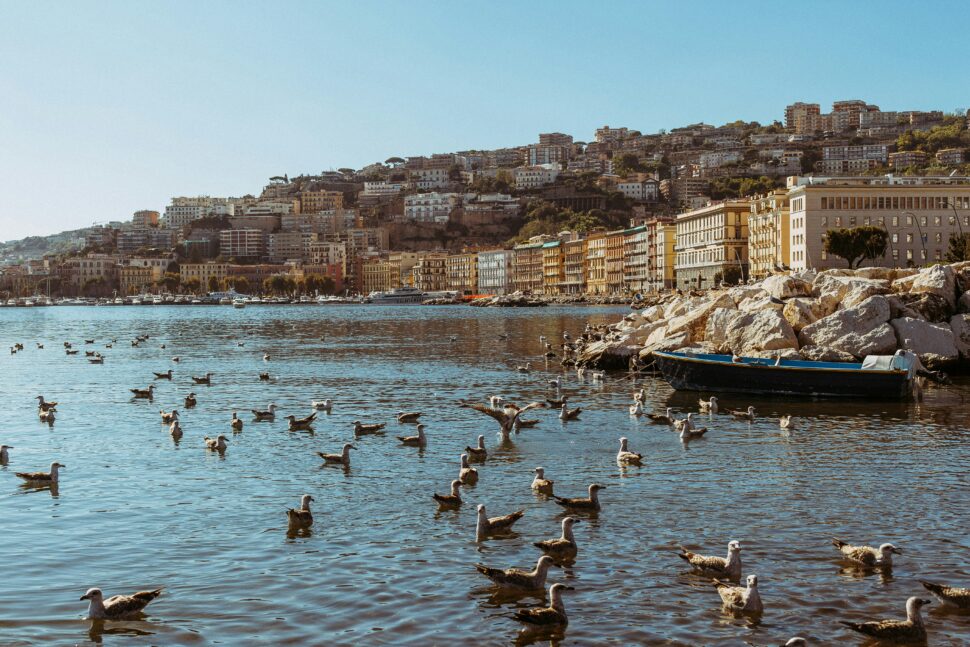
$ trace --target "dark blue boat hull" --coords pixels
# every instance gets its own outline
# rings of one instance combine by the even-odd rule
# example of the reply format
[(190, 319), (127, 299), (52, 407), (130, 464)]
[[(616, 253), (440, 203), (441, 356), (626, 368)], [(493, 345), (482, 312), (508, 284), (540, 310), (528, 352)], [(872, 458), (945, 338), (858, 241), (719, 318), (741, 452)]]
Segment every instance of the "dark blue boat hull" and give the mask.
[(732, 363), (729, 356), (700, 355), (692, 356), (670, 353), (655, 353), (654, 358), (655, 365), (673, 388), (680, 390), (816, 397), (880, 399), (901, 399), (909, 396), (911, 389), (907, 371), (863, 370), (860, 365), (846, 364), (787, 361), (776, 367), (773, 360), (746, 358), (743, 363)]

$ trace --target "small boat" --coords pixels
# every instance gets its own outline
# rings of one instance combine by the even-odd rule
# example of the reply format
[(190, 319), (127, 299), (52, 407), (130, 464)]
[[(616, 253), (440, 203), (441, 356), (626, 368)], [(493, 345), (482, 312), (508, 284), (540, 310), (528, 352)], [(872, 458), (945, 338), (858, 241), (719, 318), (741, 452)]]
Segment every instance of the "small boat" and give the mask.
[(904, 399), (912, 393), (912, 382), (921, 366), (917, 357), (909, 351), (900, 350), (891, 356), (869, 356), (861, 363), (843, 363), (744, 357), (739, 358), (729, 355), (674, 352), (653, 352), (655, 365), (665, 379), (674, 389), (709, 392), (728, 392), (767, 395), (883, 399)]
[(238, 298), (234, 300), (233, 299), (232, 304), (234, 308), (241, 309), (246, 307), (246, 301), (247, 300)]

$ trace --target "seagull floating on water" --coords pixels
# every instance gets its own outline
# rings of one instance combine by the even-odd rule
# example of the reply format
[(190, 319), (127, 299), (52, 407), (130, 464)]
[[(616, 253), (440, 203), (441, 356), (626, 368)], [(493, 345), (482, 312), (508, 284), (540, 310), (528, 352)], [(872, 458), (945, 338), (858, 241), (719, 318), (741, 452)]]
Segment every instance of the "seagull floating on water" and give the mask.
[(462, 481), (454, 480), (450, 484), (451, 490), (450, 494), (446, 494), (444, 495), (436, 493), (433, 494), (433, 498), (437, 501), (440, 507), (447, 508), (457, 508), (461, 506), (463, 502), (459, 490)]
[(303, 529), (312, 526), (313, 522), (313, 517), (310, 508), (310, 502), (315, 501), (311, 495), (306, 494), (301, 497), (301, 505), (299, 509), (287, 509), (288, 528), (293, 529)]
[(564, 626), (568, 624), (568, 620), (562, 600), (562, 592), (566, 590), (574, 590), (573, 587), (558, 583), (554, 583), (549, 590), (550, 603), (548, 607), (542, 607), (519, 610), (515, 612), (514, 617), (518, 621), (533, 625), (548, 626)]
[(502, 569), (489, 567), (481, 564), (476, 564), (476, 569), (500, 587), (510, 589), (531, 590), (544, 589), (549, 568), (554, 565), (554, 561), (549, 555), (541, 555), (535, 567), (531, 572), (516, 568)]
[(673, 423), (674, 430), (678, 432), (682, 432), (685, 430), (691, 431), (694, 427), (693, 422), (693, 413), (690, 411), (685, 419), (678, 420), (674, 420)]
[(571, 410), (567, 408), (567, 404), (563, 403), (560, 411), (559, 418), (564, 422), (572, 420), (576, 420), (582, 411), (582, 408), (576, 408)]
[(238, 432), (243, 430), (243, 423), (242, 419), (238, 418), (237, 413), (233, 411), (232, 415), (232, 419), (230, 424), (231, 428), (234, 432)]
[(256, 421), (274, 420), (277, 407), (276, 403), (270, 403), (266, 410), (260, 410), (252, 409), (251, 411)]
[(154, 384), (149, 385), (147, 389), (130, 389), (131, 393), (132, 393), (134, 398), (139, 399), (153, 399)]
[(147, 606), (160, 595), (163, 589), (159, 588), (151, 591), (142, 591), (129, 595), (115, 595), (104, 601), (102, 591), (97, 588), (90, 588), (79, 600), (89, 600), (87, 618), (95, 620), (125, 620), (139, 617)]
[(207, 372), (204, 376), (200, 377), (196, 376), (192, 376), (192, 379), (195, 384), (202, 385), (211, 385), (211, 378), (212, 374)]
[(216, 451), (221, 453), (226, 451), (227, 447), (226, 436), (222, 435), (218, 435), (217, 438), (213, 439), (206, 436), (204, 440), (206, 447), (209, 450)]
[(332, 408), (332, 400), (328, 399), (317, 401), (315, 400), (310, 402), (313, 409), (329, 412), (331, 412)]
[(14, 449), (14, 447), (6, 445), (0, 445), (0, 464), (4, 465), (8, 463), (9, 459), (8, 449)]
[(461, 402), (460, 405), (484, 413), (498, 421), (501, 427), (501, 435), (504, 440), (508, 440), (510, 434), (521, 421), (521, 415), (527, 411), (536, 408), (544, 408), (545, 404), (538, 402), (533, 402), (521, 408), (509, 408), (501, 409), (475, 403)]
[(833, 537), (832, 543), (846, 559), (861, 565), (874, 568), (879, 567), (892, 568), (892, 554), (901, 554), (901, 550), (890, 543), (884, 543), (877, 548), (868, 546), (855, 546)]
[(562, 381), (561, 376), (556, 376), (556, 378), (548, 381), (548, 385), (557, 389), (561, 388)]
[(183, 432), (178, 419), (174, 419), (170, 425), (169, 430), (170, 435), (175, 441), (179, 441), (183, 437)]
[(422, 414), (421, 412), (398, 412), (397, 419), (399, 423), (416, 423)]
[(484, 440), (484, 435), (478, 435), (478, 443), (477, 447), (466, 446), (465, 451), (468, 455), (470, 460), (484, 461), (487, 457), (487, 451)]
[(723, 603), (724, 607), (735, 611), (751, 613), (763, 613), (763, 605), (758, 590), (758, 580), (757, 575), (747, 575), (746, 581), (747, 587), (739, 587), (716, 579), (712, 582), (719, 594)]
[(58, 462), (51, 463), (49, 472), (18, 472), (14, 474), (28, 483), (35, 484), (57, 484), (59, 477), (59, 469), (66, 467)]
[(172, 369), (168, 369), (166, 372), (162, 373), (152, 371), (156, 379), (160, 379), (171, 380), (173, 373)]
[(56, 409), (53, 408), (48, 410), (39, 412), (39, 418), (41, 422), (45, 422), (49, 424), (54, 424), (56, 417)]
[(270, 374), (267, 372), (262, 372), (260, 373), (259, 374), (259, 380), (262, 381), (270, 381)]
[(693, 428), (686, 425), (680, 431), (679, 437), (681, 441), (685, 442), (702, 438), (708, 430), (706, 427), (698, 428)]
[(792, 417), (789, 415), (785, 415), (780, 418), (779, 422), (780, 428), (785, 429), (790, 429), (794, 426), (792, 421)]
[(297, 419), (294, 415), (285, 416), (288, 421), (288, 430), (306, 430), (311, 428), (312, 424), (316, 418), (316, 411), (309, 416)]
[(628, 439), (624, 437), (619, 438), (620, 446), (616, 459), (617, 463), (620, 465), (641, 465), (642, 458), (641, 454), (629, 451), (628, 446)]
[(354, 426), (354, 435), (376, 434), (380, 432), (384, 429), (386, 423), (364, 424), (358, 420), (353, 422)]
[(926, 641), (927, 634), (920, 611), (923, 606), (930, 604), (930, 600), (922, 599), (914, 596), (909, 598), (906, 603), (907, 620), (887, 620), (864, 622), (860, 623), (845, 621), (840, 621), (840, 623), (859, 633), (881, 640), (887, 640), (897, 642), (915, 642), (922, 643)]
[(468, 460), (468, 455), (463, 453), (460, 457), (460, 464), (459, 481), (465, 485), (474, 485), (478, 480), (478, 471), (474, 468), (470, 467)]
[(649, 413), (645, 415), (655, 424), (664, 424), (671, 425), (674, 421), (671, 408), (667, 407), (664, 414), (657, 414)]
[(557, 559), (564, 560), (570, 560), (575, 558), (578, 548), (573, 531), (573, 527), (575, 523), (579, 523), (580, 519), (571, 516), (563, 517), (562, 524), (562, 532), (561, 537), (537, 542), (533, 544), (541, 550)]
[(487, 517), (484, 504), (479, 504), (477, 508), (476, 541), (482, 541), (485, 537), (493, 535), (510, 533), (513, 524), (524, 516), (524, 510), (520, 510), (507, 515), (491, 518)]
[(633, 404), (629, 406), (630, 415), (638, 417), (644, 415), (644, 411), (640, 400), (636, 400)]
[(588, 510), (599, 511), (601, 507), (598, 497), (598, 492), (606, 487), (595, 483), (588, 486), (588, 497), (584, 498), (566, 498), (553, 495), (556, 503), (564, 507), (579, 510)]
[(186, 396), (184, 404), (186, 408), (192, 408), (196, 406), (197, 402), (196, 398), (195, 393), (190, 393)]
[(341, 464), (345, 467), (350, 467), (350, 457), (349, 450), (358, 448), (349, 443), (345, 443), (340, 454), (330, 454), (319, 452), (316, 454), (321, 457), (325, 464)]
[(921, 584), (937, 598), (943, 605), (954, 607), (961, 609), (970, 609), (970, 589), (954, 587), (932, 583), (924, 580), (919, 580)]
[(526, 373), (530, 372), (531, 368), (531, 363), (527, 362), (523, 365), (517, 365), (517, 371), (521, 373)]
[(38, 406), (39, 410), (46, 411), (55, 408), (58, 404), (58, 402), (50, 402), (45, 400), (43, 395), (40, 395), (35, 398), (39, 401)]
[(717, 396), (712, 396), (707, 400), (700, 399), (698, 402), (701, 413), (705, 413), (716, 414), (718, 411)]
[(178, 410), (174, 409), (170, 412), (165, 412), (164, 410), (160, 410), (159, 412), (163, 423), (168, 424), (172, 423), (174, 420), (178, 419), (179, 415)]
[(536, 467), (534, 471), (535, 475), (531, 485), (532, 490), (538, 493), (549, 495), (553, 495), (553, 491), (554, 481), (544, 478), (544, 467)]
[(695, 570), (707, 576), (718, 578), (725, 578), (734, 581), (739, 581), (742, 573), (741, 550), (740, 542), (733, 540), (728, 543), (728, 553), (726, 558), (701, 555), (688, 550), (682, 546), (678, 556), (689, 563)]
[(424, 432), (425, 426), (422, 424), (417, 424), (417, 435), (411, 436), (397, 436), (401, 443), (408, 446), (416, 446), (422, 448), (426, 446), (426, 436)]
[(753, 406), (749, 406), (746, 410), (729, 410), (729, 413), (737, 419), (749, 421), (749, 422), (754, 421), (755, 417), (755, 410)]

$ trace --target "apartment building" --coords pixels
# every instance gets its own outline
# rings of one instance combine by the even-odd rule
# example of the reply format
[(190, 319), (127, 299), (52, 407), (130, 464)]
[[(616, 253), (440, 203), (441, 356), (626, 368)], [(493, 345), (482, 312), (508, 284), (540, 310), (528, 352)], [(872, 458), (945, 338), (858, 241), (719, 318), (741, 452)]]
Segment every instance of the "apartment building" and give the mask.
[(512, 275), (512, 264), (514, 251), (510, 250), (491, 250), (478, 252), (478, 294), (503, 295), (511, 292), (510, 286)]
[(607, 125), (603, 127), (595, 130), (595, 141), (598, 143), (608, 143), (621, 141), (628, 138), (630, 133), (629, 129), (625, 127), (617, 128), (612, 128)]
[(788, 193), (786, 189), (777, 189), (765, 195), (756, 196), (751, 199), (751, 212), (749, 218), (748, 252), (751, 277), (760, 279), (791, 265), (790, 248), (790, 219)]
[(820, 108), (820, 104), (814, 103), (810, 104), (801, 102), (797, 102), (786, 107), (785, 112), (785, 127), (800, 134), (805, 133), (810, 133), (816, 130), (817, 120), (821, 113)]
[(417, 288), (429, 292), (435, 292), (448, 290), (447, 261), (446, 253), (429, 252), (420, 254), (417, 264), (412, 267), (413, 285)]
[(528, 243), (516, 245), (513, 249), (512, 283), (513, 291), (529, 292), (535, 294), (542, 294), (543, 288), (543, 254), (542, 245), (550, 239), (546, 236), (532, 237)]
[(348, 254), (347, 246), (345, 242), (335, 241), (313, 240), (308, 242), (306, 246), (305, 259), (308, 264), (319, 265), (334, 265), (340, 267), (342, 276), (347, 274)]
[(308, 255), (308, 246), (319, 239), (319, 233), (306, 233), (298, 231), (283, 231), (269, 234), (268, 239), (266, 256), (271, 263), (280, 263), (290, 260), (305, 260)]
[(179, 229), (198, 219), (209, 216), (232, 216), (235, 212), (235, 204), (233, 200), (228, 198), (218, 198), (206, 196), (192, 197), (172, 197), (170, 205), (166, 206), (164, 217), (164, 226), (171, 229)]
[(939, 150), (935, 155), (936, 161), (943, 165), (958, 165), (963, 164), (965, 159), (964, 150), (960, 148), (948, 148)]
[(447, 289), (457, 292), (462, 295), (470, 295), (475, 294), (478, 288), (478, 252), (468, 252), (464, 253), (449, 255), (446, 260)]
[(220, 232), (220, 252), (223, 257), (233, 259), (261, 259), (265, 253), (265, 233), (259, 229), (229, 229)]
[(606, 233), (605, 252), (606, 294), (621, 294), (625, 292), (624, 271), (624, 229)]
[(391, 252), (388, 257), (389, 262), (397, 268), (398, 274), (398, 284), (401, 286), (415, 286), (414, 281), (413, 268), (419, 263), (419, 254), (414, 252)]
[(561, 293), (561, 288), (564, 278), (564, 253), (563, 242), (557, 239), (543, 243), (542, 248), (542, 284), (541, 293), (547, 296), (557, 295)]
[(659, 218), (646, 223), (648, 238), (648, 247), (647, 270), (648, 275), (646, 291), (656, 292), (667, 289), (672, 289), (676, 287), (676, 276), (675, 267), (676, 253), (675, 249), (676, 229), (673, 218)]
[(89, 282), (99, 282), (112, 285), (116, 282), (119, 260), (118, 256), (103, 254), (88, 254), (88, 256), (64, 259), (58, 268), (58, 272), (63, 282), (82, 289)]
[(571, 240), (564, 241), (562, 246), (563, 270), (563, 277), (560, 289), (561, 294), (573, 295), (584, 294), (587, 289), (587, 239), (573, 236)]
[(221, 286), (229, 274), (229, 263), (224, 263), (208, 262), (206, 263), (181, 263), (179, 266), (181, 283), (184, 284), (191, 279), (198, 279), (203, 290), (208, 290), (210, 283), (210, 279), (215, 278), (216, 282)]
[(300, 206), (299, 211), (302, 213), (313, 213), (321, 211), (335, 210), (343, 208), (344, 204), (344, 194), (340, 191), (317, 190), (315, 191), (303, 191), (300, 195)]
[(404, 199), (404, 219), (412, 221), (438, 223), (442, 224), (448, 222), (452, 210), (456, 208), (462, 204), (462, 194), (454, 193), (444, 193), (432, 192), (407, 195)]
[(829, 229), (875, 226), (885, 228), (891, 237), (885, 255), (866, 264), (887, 267), (918, 266), (941, 261), (946, 253), (950, 234), (970, 231), (970, 177), (894, 177), (819, 178), (789, 177), (789, 183), (791, 267), (796, 270), (846, 267), (845, 260), (824, 253), (824, 236)]
[(738, 200), (715, 203), (679, 214), (676, 218), (675, 268), (678, 286), (684, 289), (706, 289), (714, 287), (730, 273), (739, 272), (742, 280), (748, 278), (748, 220), (751, 206), (747, 200)]
[(904, 151), (900, 152), (895, 152), (889, 155), (889, 164), (896, 170), (901, 170), (911, 166), (920, 166), (926, 163), (928, 157), (927, 153), (920, 151)]
[(126, 296), (133, 295), (148, 291), (157, 279), (153, 275), (152, 268), (141, 266), (132, 266), (131, 265), (118, 267), (119, 294)]
[(555, 182), (559, 174), (559, 166), (556, 164), (543, 164), (514, 168), (513, 175), (515, 181), (516, 189), (521, 190), (538, 188)]
[(369, 294), (377, 291), (384, 292), (401, 286), (400, 266), (383, 259), (375, 258), (364, 261), (362, 267), (362, 294)]
[(653, 202), (658, 199), (659, 191), (659, 181), (654, 179), (634, 179), (621, 181), (616, 184), (616, 190), (628, 197), (634, 200), (644, 202)]
[(644, 224), (624, 231), (623, 240), (624, 257), (623, 272), (625, 290), (632, 292), (644, 292), (648, 287), (648, 260), (649, 254), (648, 231)]
[(588, 293), (600, 295), (607, 293), (606, 280), (606, 232), (598, 231), (589, 235), (586, 241), (586, 289)]
[(431, 190), (441, 188), (447, 188), (451, 183), (449, 169), (446, 167), (442, 168), (425, 168), (412, 170), (410, 173), (410, 178), (415, 187), (420, 190)]
[(160, 220), (160, 215), (158, 211), (148, 210), (142, 210), (134, 212), (132, 219), (132, 227), (139, 228), (158, 227)]
[(363, 195), (370, 196), (381, 196), (386, 195), (391, 196), (396, 195), (403, 190), (404, 185), (400, 183), (395, 183), (384, 181), (366, 181), (364, 185)]
[(118, 232), (116, 241), (117, 251), (122, 254), (133, 254), (142, 249), (153, 249), (170, 250), (174, 247), (176, 239), (176, 231), (169, 229), (160, 229), (152, 227), (124, 229)]

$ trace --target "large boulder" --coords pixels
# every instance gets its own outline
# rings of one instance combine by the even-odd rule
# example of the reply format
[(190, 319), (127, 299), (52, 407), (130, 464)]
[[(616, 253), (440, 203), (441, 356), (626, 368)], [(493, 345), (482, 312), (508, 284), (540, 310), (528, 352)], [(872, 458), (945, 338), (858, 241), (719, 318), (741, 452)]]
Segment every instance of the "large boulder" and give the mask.
[(766, 310), (773, 310), (780, 313), (784, 310), (785, 303), (766, 294), (764, 296), (758, 297), (751, 297), (743, 301), (737, 306), (739, 311), (744, 312), (758, 312)]
[(813, 346), (828, 347), (846, 352), (860, 359), (869, 354), (890, 354), (895, 351), (897, 343), (895, 332), (888, 323), (891, 311), (888, 300), (883, 296), (877, 295), (871, 297), (859, 305), (836, 312), (805, 327), (799, 332), (798, 337), (802, 346)]
[[(863, 278), (848, 274), (849, 270), (828, 270), (819, 274), (814, 281), (813, 286), (817, 299), (824, 309), (833, 312), (840, 307), (852, 307), (877, 294), (886, 294), (890, 292), (890, 283), (885, 280)], [(851, 305), (846, 306), (844, 302), (851, 297)]]
[(964, 293), (970, 290), (970, 261), (962, 261), (950, 265), (954, 275), (958, 291)]
[(630, 364), (630, 358), (636, 355), (640, 350), (639, 346), (630, 343), (626, 339), (615, 341), (598, 341), (587, 345), (577, 358), (576, 364), (580, 366), (586, 366), (596, 369), (627, 369)]
[(886, 296), (888, 302), (889, 302), (891, 310), (890, 319), (895, 319), (905, 317), (917, 319), (921, 318), (926, 319), (920, 313), (908, 306), (904, 300), (904, 295), (891, 294)]
[(953, 313), (954, 309), (942, 295), (931, 293), (923, 293), (907, 292), (894, 295), (906, 308), (916, 313), (921, 318), (935, 322), (946, 322)]
[(647, 322), (655, 322), (664, 319), (664, 306), (661, 304), (655, 304), (641, 311), (641, 315)]
[(782, 300), (797, 297), (809, 296), (812, 292), (812, 285), (804, 280), (781, 274), (777, 274), (768, 277), (762, 281), (761, 286), (769, 295)]
[(961, 358), (965, 360), (970, 360), (970, 315), (966, 314), (959, 314), (952, 317), (950, 321), (950, 327), (953, 333), (954, 341)]
[(957, 302), (957, 311), (960, 313), (970, 313), (970, 290), (963, 293)]
[(704, 337), (705, 341), (717, 348), (719, 353), (726, 353), (730, 350), (726, 343), (727, 341), (727, 331), (732, 321), (737, 317), (741, 316), (738, 310), (734, 308), (717, 308), (710, 315), (707, 320)]
[(676, 335), (684, 331), (688, 332), (693, 341), (703, 341), (708, 318), (713, 311), (718, 308), (735, 308), (734, 300), (725, 292), (718, 294), (712, 295), (709, 301), (699, 301), (695, 307), (682, 315), (667, 320), (667, 331), (669, 335)]
[(654, 332), (660, 329), (666, 329), (666, 324), (662, 321), (656, 321), (654, 322), (646, 323), (640, 326), (629, 334), (630, 341), (635, 344), (644, 345)]
[(728, 290), (728, 294), (734, 301), (736, 305), (750, 298), (761, 298), (767, 296), (767, 292), (758, 285), (742, 285), (733, 287)]
[(810, 298), (793, 298), (786, 302), (783, 309), (783, 315), (792, 327), (796, 333), (806, 326), (811, 324), (823, 317), (832, 313), (826, 311), (818, 301)]
[(849, 363), (856, 362), (856, 357), (847, 352), (828, 347), (810, 346), (804, 346), (799, 351), (800, 357), (808, 361), (827, 362), (845, 362)]
[(788, 322), (778, 311), (770, 309), (743, 314), (733, 319), (726, 330), (726, 345), (737, 355), (745, 356), (760, 351), (778, 351), (784, 349), (798, 349), (798, 339), (792, 327)]
[(931, 294), (943, 297), (951, 308), (955, 308), (956, 294), (956, 278), (953, 268), (947, 265), (934, 265), (931, 267), (920, 270), (911, 283), (908, 291), (912, 293)]
[(930, 367), (954, 362), (960, 357), (955, 341), (954, 332), (948, 324), (934, 324), (921, 319), (899, 318), (890, 322), (896, 334), (899, 347), (909, 350), (917, 354), (926, 366)]
[(651, 340), (640, 351), (639, 358), (645, 360), (649, 360), (653, 352), (658, 351), (668, 352), (679, 350), (693, 344), (687, 332), (683, 332), (673, 336), (664, 336), (654, 339), (654, 335), (651, 335)]

